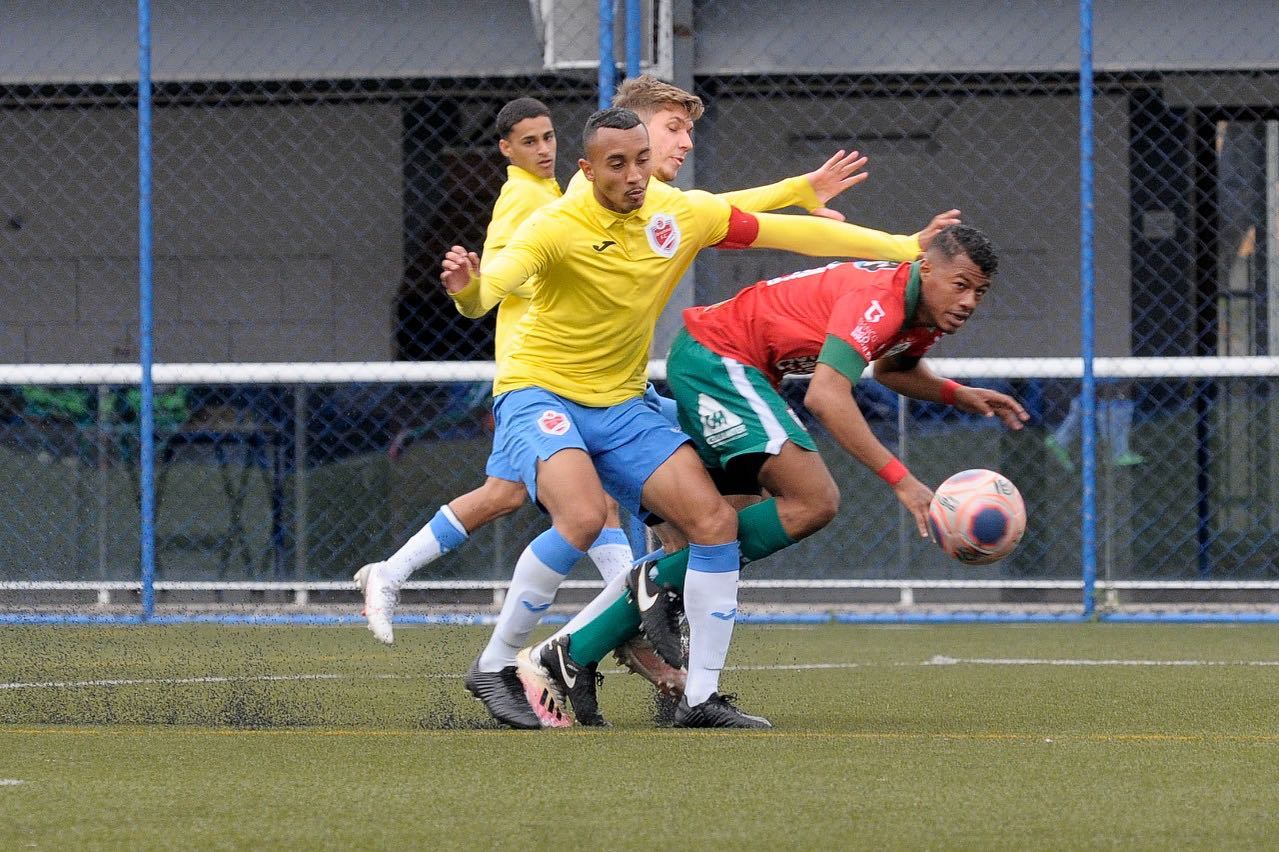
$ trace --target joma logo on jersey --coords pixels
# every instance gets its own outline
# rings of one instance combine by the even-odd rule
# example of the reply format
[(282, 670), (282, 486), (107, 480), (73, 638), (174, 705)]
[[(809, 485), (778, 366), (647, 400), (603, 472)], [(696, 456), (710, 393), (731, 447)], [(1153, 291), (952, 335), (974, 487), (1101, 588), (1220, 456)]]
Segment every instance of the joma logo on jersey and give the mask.
[(539, 417), (537, 422), (540, 429), (545, 433), (556, 436), (561, 436), (567, 433), (571, 425), (568, 417), (560, 411), (546, 410)]
[(716, 447), (746, 433), (746, 427), (740, 416), (730, 411), (719, 401), (703, 393), (698, 396), (698, 414), (704, 438), (710, 446)]
[(645, 230), (650, 246), (655, 253), (668, 258), (674, 256), (680, 244), (681, 234), (677, 223), (674, 217), (668, 214), (659, 213), (652, 216)]
[(863, 317), (866, 322), (872, 323), (876, 323), (886, 315), (886, 312), (878, 300), (872, 300), (870, 304), (864, 313)]

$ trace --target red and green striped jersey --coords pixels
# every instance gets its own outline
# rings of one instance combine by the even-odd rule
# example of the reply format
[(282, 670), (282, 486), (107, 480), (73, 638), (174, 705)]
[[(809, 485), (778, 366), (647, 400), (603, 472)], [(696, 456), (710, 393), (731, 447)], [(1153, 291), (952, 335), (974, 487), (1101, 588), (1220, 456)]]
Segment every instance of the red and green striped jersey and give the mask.
[(723, 302), (684, 310), (684, 323), (692, 337), (710, 350), (761, 370), (776, 385), (787, 374), (810, 374), (818, 362), (828, 364), (856, 383), (868, 363), (890, 355), (922, 356), (945, 334), (932, 326), (907, 326), (918, 304), (920, 288), (919, 261), (900, 264), (880, 261), (835, 263), (759, 282)]

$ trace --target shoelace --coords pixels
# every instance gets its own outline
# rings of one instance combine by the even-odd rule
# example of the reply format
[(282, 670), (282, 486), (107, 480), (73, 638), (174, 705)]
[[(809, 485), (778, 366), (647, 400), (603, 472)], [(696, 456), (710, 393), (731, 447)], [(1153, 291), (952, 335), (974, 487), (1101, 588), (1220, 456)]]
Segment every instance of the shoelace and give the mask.
[(723, 704), (733, 710), (740, 713), (740, 709), (736, 706), (736, 702), (738, 699), (738, 695), (734, 693), (730, 693), (726, 694), (718, 694), (718, 702)]

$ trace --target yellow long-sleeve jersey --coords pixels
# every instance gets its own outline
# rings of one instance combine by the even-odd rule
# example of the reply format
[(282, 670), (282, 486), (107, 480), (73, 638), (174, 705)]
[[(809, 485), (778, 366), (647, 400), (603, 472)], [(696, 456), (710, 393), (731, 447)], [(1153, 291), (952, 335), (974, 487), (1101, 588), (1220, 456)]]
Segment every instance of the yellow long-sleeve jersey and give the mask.
[[(537, 210), (561, 197), (561, 189), (554, 178), (543, 179), (515, 165), (508, 165), (506, 180), (495, 203), (491, 220), (487, 228), (481, 259), (481, 270), (486, 268), (488, 259), (495, 256), (508, 244), (520, 225)], [(528, 309), (535, 282), (531, 280), (504, 298), (498, 307), (495, 329), (495, 360), (501, 362), (515, 328)]]
[[(747, 212), (765, 212), (778, 210), (792, 206), (798, 206), (810, 211), (819, 207), (821, 203), (807, 178), (803, 176), (796, 176), (767, 185), (716, 194), (722, 199), (740, 210)], [(571, 179), (565, 194), (570, 195), (591, 191), (591, 184), (580, 169)], [(658, 178), (652, 178), (650, 182), (657, 182)]]
[(540, 387), (586, 406), (609, 406), (643, 394), (647, 359), (657, 319), (678, 281), (701, 249), (724, 242), (733, 218), (734, 244), (787, 249), (815, 256), (844, 256), (896, 260), (913, 259), (919, 252), (918, 241), (814, 217), (736, 214), (726, 200), (704, 192), (679, 190), (651, 180), (644, 205), (630, 214), (616, 214), (600, 205), (592, 193), (572, 193), (542, 208), (520, 227), (503, 252), (488, 260), (481, 274), (454, 297), (460, 312), (469, 317), (481, 316), (530, 279), (536, 277), (529, 310), (516, 326), (496, 375), (494, 394), (525, 387)]

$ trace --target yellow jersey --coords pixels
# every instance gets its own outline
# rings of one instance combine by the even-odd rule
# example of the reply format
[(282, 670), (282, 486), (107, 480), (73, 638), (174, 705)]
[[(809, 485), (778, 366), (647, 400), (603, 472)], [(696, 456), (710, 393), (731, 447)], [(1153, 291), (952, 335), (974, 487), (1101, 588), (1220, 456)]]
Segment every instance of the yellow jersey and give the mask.
[[(810, 211), (823, 206), (807, 178), (803, 176), (796, 176), (764, 186), (716, 194), (731, 205), (746, 212), (764, 212), (778, 210), (791, 206), (798, 206)], [(565, 194), (570, 195), (591, 191), (591, 184), (580, 169), (571, 179)], [(649, 183), (662, 182), (654, 176)]]
[[(541, 178), (515, 165), (508, 165), (506, 180), (495, 203), (491, 219), (487, 228), (481, 259), (481, 269), (485, 268), (487, 259), (493, 257), (509, 243), (519, 226), (538, 209), (560, 198), (563, 194), (555, 178)], [(495, 360), (501, 361), (516, 325), (527, 311), (535, 282), (531, 280), (507, 296), (498, 307), (494, 338)]]
[[(651, 180), (643, 207), (622, 215), (600, 206), (593, 192), (572, 193), (538, 210), (468, 286), (453, 296), (461, 314), (479, 318), (530, 279), (536, 277), (529, 310), (517, 324), (496, 372), (494, 395), (525, 387), (540, 387), (585, 406), (611, 406), (644, 393), (647, 361), (657, 319), (678, 282), (701, 249), (721, 243), (729, 235), (732, 206), (718, 196), (695, 190), (686, 192)], [(740, 244), (786, 249), (816, 256), (842, 256), (911, 260), (919, 253), (919, 241), (815, 217), (760, 214), (748, 218), (746, 231), (755, 230)]]

